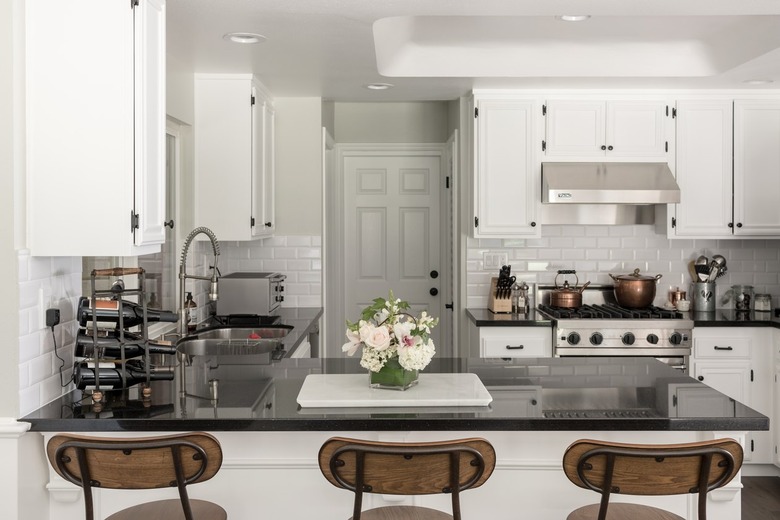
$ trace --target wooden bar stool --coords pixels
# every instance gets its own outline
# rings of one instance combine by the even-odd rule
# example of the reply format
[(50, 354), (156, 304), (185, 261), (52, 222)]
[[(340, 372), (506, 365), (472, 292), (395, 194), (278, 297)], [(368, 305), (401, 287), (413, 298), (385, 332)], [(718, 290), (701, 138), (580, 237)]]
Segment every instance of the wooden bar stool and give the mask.
[(47, 444), (47, 456), (57, 474), (84, 489), (86, 520), (94, 520), (92, 488), (127, 489), (148, 489), (178, 487), (179, 498), (146, 503), (128, 508), (109, 516), (106, 520), (128, 520), (132, 519), (157, 520), (225, 520), (228, 516), (222, 507), (208, 501), (188, 499), (186, 486), (210, 479), (219, 471), (222, 461), (222, 451), (218, 440), (207, 433), (190, 433), (163, 437), (116, 439), (87, 437), (63, 434), (54, 436)]
[[(491, 475), (495, 466), (495, 451), (488, 441), (476, 438), (428, 443), (384, 443), (345, 438), (331, 438), (322, 445), (319, 454), (319, 466), (327, 480), (337, 487), (352, 491), (355, 495), (352, 520), (428, 520), (461, 519), (459, 496), (461, 491), (481, 486)], [(417, 495), (447, 493), (452, 495), (452, 515), (433, 509), (414, 506), (390, 506), (361, 511), (363, 493), (402, 495)]]
[(718, 439), (703, 442), (667, 445), (646, 445), (611, 443), (593, 440), (578, 440), (567, 449), (563, 458), (563, 468), (566, 475), (577, 486), (595, 491), (601, 495), (601, 503), (582, 507), (570, 513), (567, 520), (685, 520), (681, 517), (662, 509), (641, 505), (609, 502), (611, 494), (644, 495), (669, 495), (698, 493), (698, 520), (706, 520), (706, 507), (707, 493), (729, 483), (741, 468), (743, 457), (743, 450), (737, 442), (731, 439)]

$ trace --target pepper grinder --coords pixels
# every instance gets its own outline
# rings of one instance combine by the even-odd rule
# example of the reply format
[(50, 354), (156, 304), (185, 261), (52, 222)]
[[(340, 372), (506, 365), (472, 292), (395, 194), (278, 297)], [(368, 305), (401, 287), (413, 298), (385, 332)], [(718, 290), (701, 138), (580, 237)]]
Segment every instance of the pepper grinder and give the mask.
[(516, 282), (512, 287), (512, 314), (521, 314), (526, 312), (526, 303), (525, 294), (521, 286)]

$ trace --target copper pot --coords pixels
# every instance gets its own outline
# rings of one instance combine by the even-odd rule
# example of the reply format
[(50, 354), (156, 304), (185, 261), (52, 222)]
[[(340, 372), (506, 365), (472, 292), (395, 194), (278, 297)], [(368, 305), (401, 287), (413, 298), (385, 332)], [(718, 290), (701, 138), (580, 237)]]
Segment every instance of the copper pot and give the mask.
[[(578, 283), (578, 278), (575, 271), (563, 270), (559, 271), (555, 279), (555, 289), (550, 294), (550, 305), (553, 307), (558, 307), (576, 309), (582, 305), (582, 292), (591, 282), (587, 282), (580, 287), (577, 287)], [(568, 280), (564, 280), (563, 285), (558, 287), (558, 276), (574, 273), (576, 281), (574, 287), (570, 286)]]
[(655, 276), (640, 275), (639, 269), (635, 269), (631, 274), (617, 276), (610, 274), (610, 277), (615, 281), (614, 290), (615, 297), (619, 305), (628, 308), (645, 308), (651, 306), (656, 294), (656, 288), (658, 280), (662, 277), (661, 273)]

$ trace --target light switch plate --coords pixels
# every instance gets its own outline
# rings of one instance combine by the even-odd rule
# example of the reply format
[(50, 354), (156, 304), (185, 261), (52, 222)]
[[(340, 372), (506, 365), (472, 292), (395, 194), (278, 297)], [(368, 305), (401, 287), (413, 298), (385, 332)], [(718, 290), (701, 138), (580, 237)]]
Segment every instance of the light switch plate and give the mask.
[(483, 269), (491, 271), (500, 269), (504, 265), (508, 265), (508, 253), (506, 252), (487, 251), (483, 253)]

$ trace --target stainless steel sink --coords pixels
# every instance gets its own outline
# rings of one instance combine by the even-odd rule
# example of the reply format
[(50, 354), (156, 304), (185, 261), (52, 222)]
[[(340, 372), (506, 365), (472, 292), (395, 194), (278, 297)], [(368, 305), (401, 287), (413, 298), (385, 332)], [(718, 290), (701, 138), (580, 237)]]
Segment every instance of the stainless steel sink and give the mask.
[(183, 338), (177, 342), (177, 349), (180, 353), (190, 356), (218, 356), (222, 358), (233, 356), (261, 356), (259, 362), (268, 362), (272, 359), (282, 359), (286, 353), (282, 347), (282, 340), (294, 327), (285, 325), (275, 325), (270, 327), (215, 327), (201, 330)]
[(283, 338), (289, 334), (293, 327), (286, 325), (275, 325), (268, 327), (222, 327), (205, 329), (194, 334), (200, 339), (216, 339), (228, 341), (247, 341), (249, 342), (266, 339), (279, 339)]

